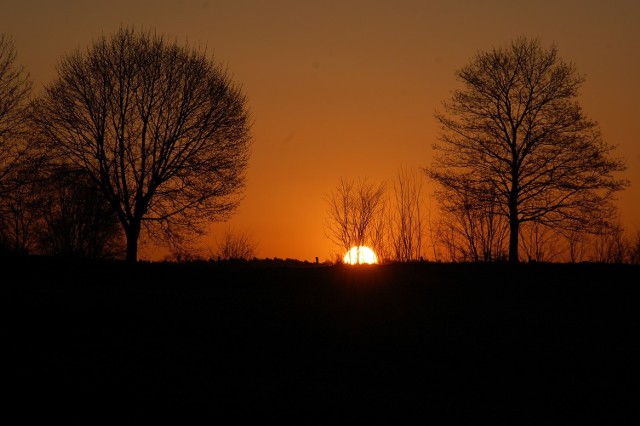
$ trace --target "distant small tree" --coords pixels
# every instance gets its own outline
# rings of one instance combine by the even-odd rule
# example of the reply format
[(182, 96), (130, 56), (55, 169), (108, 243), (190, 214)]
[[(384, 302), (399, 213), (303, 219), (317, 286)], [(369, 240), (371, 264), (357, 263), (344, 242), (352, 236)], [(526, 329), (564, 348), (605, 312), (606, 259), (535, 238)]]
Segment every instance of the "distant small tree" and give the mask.
[(633, 236), (631, 240), (630, 246), (629, 261), (632, 264), (640, 264), (640, 230), (638, 230)]
[(522, 233), (521, 244), (524, 249), (525, 254), (530, 261), (545, 262), (550, 262), (560, 260), (565, 249), (564, 243), (566, 242), (559, 233), (548, 227), (543, 226), (535, 222), (531, 222), (523, 226)]
[(424, 175), (418, 174), (418, 170), (412, 170), (407, 167), (400, 167), (393, 185), (394, 209), (391, 224), (392, 243), (395, 260), (402, 262), (417, 261), (422, 258), (422, 248), (425, 229), (423, 217), (425, 213), (422, 199)]
[(215, 257), (222, 260), (249, 260), (256, 257), (257, 245), (252, 236), (245, 232), (234, 232), (228, 228), (217, 242), (217, 249), (215, 253)]
[[(501, 260), (506, 258), (506, 241), (508, 237), (508, 225), (503, 216), (497, 214), (497, 207), (491, 203), (478, 204), (463, 191), (457, 192), (453, 191), (440, 199), (440, 217), (436, 225), (435, 237), (437, 246), (441, 247), (451, 261), (480, 262), (487, 262)], [(486, 196), (489, 200), (496, 195), (491, 195), (491, 188), (485, 188)]]
[(62, 168), (52, 170), (40, 180), (36, 211), (39, 219), (38, 242), (39, 251), (45, 254), (69, 257), (88, 258), (122, 258), (124, 254), (124, 239), (115, 212), (100, 191), (96, 190), (94, 181), (82, 170)]
[(567, 256), (567, 260), (572, 263), (580, 262), (585, 260), (588, 253), (588, 245), (593, 236), (576, 230), (562, 231), (561, 234), (566, 242)]
[(11, 182), (12, 190), (5, 193), (0, 199), (0, 248), (14, 254), (30, 254), (36, 250), (36, 237), (39, 221), (39, 197), (41, 186), (31, 168), (24, 169), (24, 163), (12, 168), (10, 172), (5, 175), (5, 182)]
[(381, 211), (384, 202), (385, 186), (383, 182), (377, 185), (365, 179), (357, 181), (341, 178), (336, 189), (329, 194), (326, 199), (328, 206), (328, 215), (326, 227), (326, 235), (344, 254), (353, 246), (373, 245), (373, 231), (376, 217)]
[(616, 221), (603, 223), (601, 230), (593, 241), (593, 260), (597, 262), (610, 263), (626, 263), (629, 249), (625, 236), (624, 229), (617, 219)]

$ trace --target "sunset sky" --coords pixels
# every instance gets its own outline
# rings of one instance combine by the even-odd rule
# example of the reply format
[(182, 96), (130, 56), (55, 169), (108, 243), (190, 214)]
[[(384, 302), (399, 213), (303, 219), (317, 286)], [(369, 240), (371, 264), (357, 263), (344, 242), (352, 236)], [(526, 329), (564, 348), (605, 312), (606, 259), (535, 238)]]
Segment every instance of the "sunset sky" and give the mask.
[[(13, 38), (18, 54), (18, 62), (26, 66), (35, 84), (35, 94), (54, 79), (57, 60), (77, 48), (84, 49), (102, 34), (109, 36), (124, 25), (153, 30), (184, 43), (207, 49), (214, 60), (224, 64), (248, 97), (253, 120), (253, 145), (244, 199), (230, 222), (213, 225), (202, 246), (214, 248), (216, 235), (226, 228), (250, 233), (258, 244), (258, 258), (332, 259), (333, 247), (325, 236), (326, 196), (342, 177), (391, 182), (400, 166), (415, 168), (429, 166), (438, 128), (433, 114), (457, 85), (454, 72), (469, 62), (475, 52), (502, 46), (519, 36), (539, 38), (545, 48), (555, 43), (563, 60), (573, 62), (586, 79), (579, 101), (588, 116), (599, 122), (605, 141), (618, 145), (617, 154), (625, 158), (631, 186), (619, 196), (620, 219), (630, 233), (640, 228), (640, 2), (633, 0), (446, 1), (408, 0), (381, 1), (229, 0), (92, 0), (0, 0), (0, 31)], [(159, 256), (147, 249), (140, 258)], [(425, 180), (427, 193), (432, 189)]]

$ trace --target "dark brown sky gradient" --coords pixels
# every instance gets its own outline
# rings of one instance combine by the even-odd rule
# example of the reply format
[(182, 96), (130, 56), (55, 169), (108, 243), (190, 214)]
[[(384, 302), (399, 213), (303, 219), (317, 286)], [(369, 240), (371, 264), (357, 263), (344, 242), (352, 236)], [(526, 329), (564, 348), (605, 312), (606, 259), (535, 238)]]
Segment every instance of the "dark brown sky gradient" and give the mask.
[[(640, 2), (634, 1), (453, 1), (369, 1), (239, 0), (153, 1), (5, 0), (0, 1), (0, 30), (14, 38), (20, 62), (28, 68), (38, 89), (55, 77), (55, 64), (64, 53), (87, 46), (97, 37), (113, 33), (121, 25), (137, 25), (203, 48), (228, 67), (235, 80), (243, 85), (255, 121), (253, 150), (244, 201), (230, 223), (213, 225), (202, 245), (213, 247), (214, 238), (227, 226), (252, 233), (258, 244), (258, 256), (321, 260), (331, 257), (331, 246), (323, 231), (326, 207), (323, 197), (344, 177), (392, 180), (399, 166), (420, 167), (429, 166), (437, 129), (433, 114), (456, 84), (453, 72), (467, 63), (476, 51), (501, 46), (520, 35), (539, 38), (545, 47), (555, 43), (563, 60), (575, 62), (579, 72), (586, 75), (580, 102), (588, 116), (599, 122), (606, 141), (619, 145), (617, 153), (626, 158), (632, 186), (620, 195), (619, 206), (623, 223), (630, 232), (640, 228)], [(142, 257), (153, 257), (149, 250)]]

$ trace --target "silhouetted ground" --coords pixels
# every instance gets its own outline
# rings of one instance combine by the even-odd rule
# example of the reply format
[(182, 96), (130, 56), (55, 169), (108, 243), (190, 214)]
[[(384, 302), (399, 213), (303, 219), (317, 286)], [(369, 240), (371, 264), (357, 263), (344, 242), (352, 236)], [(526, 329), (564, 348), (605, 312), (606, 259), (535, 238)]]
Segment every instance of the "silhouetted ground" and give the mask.
[(505, 424), (622, 424), (638, 417), (637, 339), (640, 266), (623, 265), (501, 264), (422, 264), (361, 267), (259, 263), (124, 264), (117, 262), (75, 262), (41, 258), (1, 259), (4, 314), (5, 387), (12, 394), (3, 401), (26, 419), (42, 415), (55, 419), (82, 419), (82, 425), (120, 418), (119, 424), (154, 419), (186, 418), (199, 413), (204, 421), (237, 424), (247, 419), (300, 424), (337, 424), (388, 420), (395, 424), (446, 422)]

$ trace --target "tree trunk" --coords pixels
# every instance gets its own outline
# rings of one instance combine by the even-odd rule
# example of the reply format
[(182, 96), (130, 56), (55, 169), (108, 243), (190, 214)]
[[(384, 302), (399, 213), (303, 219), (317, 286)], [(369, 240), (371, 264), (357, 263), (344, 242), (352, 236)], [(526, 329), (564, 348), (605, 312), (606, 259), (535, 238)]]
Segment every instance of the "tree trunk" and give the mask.
[(518, 246), (519, 236), (519, 223), (517, 219), (517, 215), (513, 216), (513, 214), (510, 218), (510, 227), (509, 250), (509, 263), (516, 264), (519, 262)]
[(127, 227), (125, 231), (127, 243), (126, 252), (126, 256), (125, 261), (132, 263), (137, 263), (138, 241), (140, 233), (141, 226), (139, 222), (136, 222)]
[(518, 183), (516, 177), (515, 171), (512, 180), (512, 190), (509, 201), (509, 227), (510, 231), (509, 242), (509, 263), (513, 264), (517, 264), (519, 261), (518, 248), (519, 244), (519, 225), (517, 195)]

